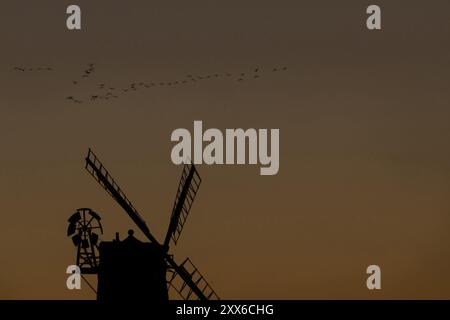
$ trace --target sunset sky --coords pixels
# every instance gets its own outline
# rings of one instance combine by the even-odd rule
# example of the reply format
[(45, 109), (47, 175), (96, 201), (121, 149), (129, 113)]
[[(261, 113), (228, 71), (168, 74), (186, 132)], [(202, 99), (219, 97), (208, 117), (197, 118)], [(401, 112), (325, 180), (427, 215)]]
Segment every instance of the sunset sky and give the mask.
[[(0, 299), (96, 299), (85, 284), (80, 292), (66, 289), (66, 267), (75, 262), (76, 250), (66, 233), (67, 219), (79, 207), (90, 207), (101, 215), (104, 229), (103, 240), (110, 241), (118, 231), (123, 238), (130, 228), (137, 229), (127, 215), (84, 169), (84, 157), (91, 146), (133, 203), (160, 242), (164, 240), (182, 168), (171, 163), (171, 132), (179, 127), (193, 130), (193, 120), (202, 120), (204, 128), (280, 128), (280, 169), (276, 176), (260, 176), (259, 165), (197, 165), (203, 181), (178, 245), (170, 249), (179, 263), (189, 256), (223, 299), (450, 299), (450, 47), (449, 0), (376, 1), (382, 10), (382, 31), (368, 31), (365, 11), (372, 1), (299, 1), (234, 0), (222, 1), (96, 1), (4, 0), (0, 9), (0, 194), (1, 212)], [(90, 101), (89, 96), (108, 92), (97, 85), (126, 89), (131, 83), (183, 81), (188, 75), (203, 76), (216, 74), (221, 76), (177, 86), (160, 86), (121, 93), (117, 99)], [(66, 30), (66, 6), (76, 3), (82, 8), (82, 31)], [(366, 286), (366, 268), (373, 263), (382, 269), (382, 291), (369, 291)], [(79, 80), (89, 63), (95, 64), (95, 71), (87, 79)], [(69, 95), (84, 101), (78, 104), (66, 99)], [(259, 68), (257, 79), (247, 76)], [(22, 73), (13, 67), (33, 68)], [(243, 81), (237, 81), (241, 73), (247, 74)], [(35, 70), (49, 66), (53, 70)]]

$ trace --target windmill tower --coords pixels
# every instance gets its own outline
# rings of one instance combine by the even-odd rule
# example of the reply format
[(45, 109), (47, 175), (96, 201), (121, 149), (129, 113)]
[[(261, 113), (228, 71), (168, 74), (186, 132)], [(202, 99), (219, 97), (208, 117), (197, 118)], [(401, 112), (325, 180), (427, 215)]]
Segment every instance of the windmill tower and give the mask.
[(204, 300), (219, 299), (219, 297), (188, 257), (180, 264), (175, 262), (173, 255), (169, 254), (170, 242), (176, 244), (178, 241), (201, 183), (201, 179), (194, 165), (188, 163), (184, 166), (166, 236), (162, 244), (152, 235), (146, 223), (93, 151), (89, 149), (86, 159), (85, 168), (91, 175), (110, 195), (123, 209), (147, 238), (150, 242), (142, 242), (134, 237), (134, 232), (130, 230), (127, 238), (121, 241), (116, 233), (116, 239), (109, 242), (103, 241), (99, 243), (99, 233), (103, 232), (100, 222), (100, 216), (92, 210), (87, 208), (78, 209), (69, 219), (68, 233), (77, 249), (77, 264), (80, 268), (82, 274), (98, 274), (97, 300), (140, 300), (163, 301), (168, 299), (168, 288), (172, 287), (184, 300)]

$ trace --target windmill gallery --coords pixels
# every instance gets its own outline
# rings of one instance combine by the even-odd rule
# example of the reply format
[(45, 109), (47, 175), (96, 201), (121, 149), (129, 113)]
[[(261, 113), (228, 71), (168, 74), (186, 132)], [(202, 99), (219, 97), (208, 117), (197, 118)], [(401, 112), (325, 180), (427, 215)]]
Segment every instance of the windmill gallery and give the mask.
[[(268, 139), (268, 129), (261, 129), (257, 130), (252, 128), (246, 130), (240, 129), (226, 129), (224, 135), (219, 129), (213, 128), (208, 129), (203, 132), (203, 125), (202, 121), (194, 121), (193, 135), (192, 137), (190, 131), (184, 128), (180, 128), (173, 131), (171, 135), (171, 142), (179, 142), (172, 148), (171, 157), (173, 164), (191, 163), (191, 158), (194, 164), (200, 164), (204, 163), (209, 165), (214, 164), (257, 164), (258, 160), (261, 165), (260, 172), (261, 175), (274, 175), (278, 173), (279, 169), (279, 129), (270, 129), (270, 146)], [(203, 147), (203, 142), (209, 142), (204, 148)]]

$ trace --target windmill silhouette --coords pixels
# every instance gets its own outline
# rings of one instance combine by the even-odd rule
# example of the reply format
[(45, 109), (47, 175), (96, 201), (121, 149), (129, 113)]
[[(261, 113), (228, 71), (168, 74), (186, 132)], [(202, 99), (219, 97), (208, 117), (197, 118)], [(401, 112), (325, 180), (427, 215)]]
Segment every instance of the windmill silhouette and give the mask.
[(177, 264), (169, 252), (170, 242), (177, 244), (184, 226), (201, 183), (201, 178), (193, 164), (186, 164), (183, 169), (174, 204), (167, 233), (164, 242), (160, 244), (150, 231), (146, 223), (93, 151), (89, 149), (86, 159), (85, 168), (91, 175), (116, 201), (144, 234), (150, 242), (142, 242), (134, 237), (134, 230), (129, 230), (127, 238), (121, 242), (116, 232), (116, 239), (109, 242), (103, 241), (99, 243), (99, 233), (103, 232), (99, 215), (91, 209), (85, 208), (78, 209), (69, 219), (69, 226), (67, 232), (77, 249), (77, 264), (80, 268), (82, 274), (98, 274), (97, 300), (144, 300), (163, 301), (168, 299), (168, 288), (172, 287), (184, 300), (212, 300), (220, 298), (188, 257), (181, 264)]

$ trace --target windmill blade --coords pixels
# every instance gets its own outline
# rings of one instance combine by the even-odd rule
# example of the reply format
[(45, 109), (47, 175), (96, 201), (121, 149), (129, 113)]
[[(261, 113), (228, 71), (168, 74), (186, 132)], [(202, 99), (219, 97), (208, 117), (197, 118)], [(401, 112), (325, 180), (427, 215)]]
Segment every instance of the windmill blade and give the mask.
[(171, 287), (185, 300), (220, 300), (219, 296), (215, 292), (203, 276), (194, 265), (189, 258), (186, 258), (184, 262), (180, 265), (178, 265), (172, 260), (170, 256), (167, 256), (167, 260), (173, 269), (173, 273), (168, 282)]
[[(86, 209), (84, 210), (88, 210), (90, 215), (92, 216), (100, 223), (101, 218), (97, 213), (90, 209)], [(83, 209), (78, 209), (81, 210)]]
[(97, 245), (99, 237), (96, 233), (91, 233), (89, 236), (90, 240), (92, 245)]
[(76, 227), (77, 227), (76, 223), (70, 223), (68, 227), (67, 234), (67, 236), (70, 236), (76, 232)]
[(89, 241), (87, 239), (83, 239), (81, 242), (82, 248), (89, 248)]
[(78, 234), (77, 234), (72, 237), (72, 241), (75, 246), (78, 246), (81, 242), (82, 240), (80, 235)]
[(74, 223), (74, 224), (80, 220), (81, 218), (80, 212), (78, 211), (74, 213), (68, 220), (70, 223)]
[(172, 212), (168, 230), (166, 236), (164, 243), (164, 249), (168, 250), (170, 239), (176, 244), (180, 236), (188, 215), (201, 183), (201, 179), (194, 165), (192, 164), (184, 164), (183, 170), (176, 196), (174, 206)]
[(139, 228), (147, 237), (150, 241), (156, 244), (159, 244), (157, 240), (154, 238), (146, 224), (125, 194), (118, 185), (91, 149), (89, 148), (88, 154), (86, 158), (86, 164), (85, 168), (97, 181), (118, 203), (127, 213)]

